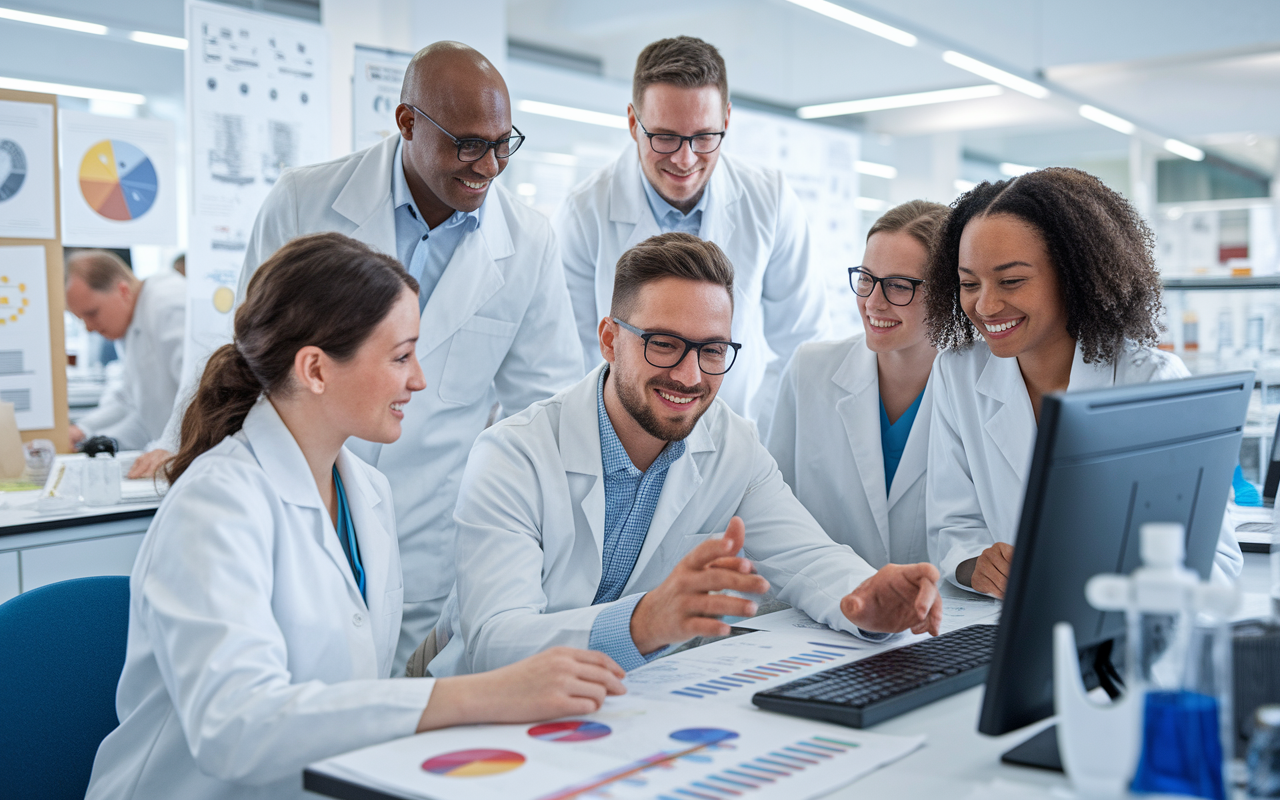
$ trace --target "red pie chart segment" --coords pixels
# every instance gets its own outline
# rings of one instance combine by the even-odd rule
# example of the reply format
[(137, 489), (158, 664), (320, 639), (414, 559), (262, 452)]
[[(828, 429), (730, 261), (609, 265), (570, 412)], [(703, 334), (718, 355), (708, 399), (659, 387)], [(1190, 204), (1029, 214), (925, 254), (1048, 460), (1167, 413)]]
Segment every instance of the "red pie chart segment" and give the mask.
[(100, 216), (115, 221), (128, 221), (136, 219), (147, 213), (154, 203), (158, 192), (158, 177), (154, 166), (149, 157), (137, 147), (127, 142), (116, 140), (102, 140), (93, 145), (86, 153), (80, 165), (79, 176), (82, 194), (87, 204)]
[(524, 756), (513, 751), (493, 749), (473, 749), (452, 752), (433, 757), (423, 762), (421, 766), (423, 770), (433, 774), (448, 777), (480, 777), (508, 772), (522, 766), (526, 760)]
[(611, 734), (611, 729), (606, 725), (596, 722), (584, 720), (571, 720), (541, 724), (529, 728), (527, 732), (530, 736), (547, 741), (560, 742), (572, 742), (585, 741), (602, 738)]

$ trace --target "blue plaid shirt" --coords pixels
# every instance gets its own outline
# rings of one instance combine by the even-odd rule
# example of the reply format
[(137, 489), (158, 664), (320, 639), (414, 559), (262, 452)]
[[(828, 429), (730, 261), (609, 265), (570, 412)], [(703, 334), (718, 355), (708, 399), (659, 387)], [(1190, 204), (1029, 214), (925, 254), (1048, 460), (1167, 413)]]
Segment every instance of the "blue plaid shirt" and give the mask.
[[(630, 576), (646, 538), (670, 465), (686, 453), (685, 441), (669, 442), (647, 471), (638, 470), (631, 461), (617, 435), (605, 409), (602, 390), (609, 370), (605, 367), (598, 380), (598, 421), (604, 474), (603, 478), (606, 503), (601, 581), (592, 605), (617, 601)], [(590, 633), (588, 648), (608, 654), (625, 670), (631, 670), (657, 657), (666, 647), (645, 656), (639, 653), (630, 635), (630, 620), (635, 607), (645, 594), (631, 595), (612, 605), (597, 616)]]

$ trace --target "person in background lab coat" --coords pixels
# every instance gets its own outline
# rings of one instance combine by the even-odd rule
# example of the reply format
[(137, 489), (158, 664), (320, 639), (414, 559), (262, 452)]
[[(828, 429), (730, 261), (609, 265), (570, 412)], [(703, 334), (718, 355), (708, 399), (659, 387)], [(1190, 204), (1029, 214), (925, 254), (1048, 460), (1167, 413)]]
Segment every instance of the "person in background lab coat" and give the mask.
[(862, 266), (850, 270), (850, 280), (865, 331), (842, 341), (806, 343), (799, 348), (783, 376), (769, 434), (769, 449), (791, 490), (832, 539), (849, 546), (872, 566), (927, 561), (925, 514), (925, 479), (932, 394), (928, 381), (936, 350), (927, 338), (923, 294), (929, 289), (924, 279), (932, 239), (948, 209), (940, 204), (916, 200), (892, 208), (870, 227)]
[(549, 222), (494, 182), (523, 140), (512, 121), (508, 91), (501, 75), (485, 57), (458, 42), (439, 42), (419, 51), (408, 67), (396, 116), (400, 135), (336, 161), (286, 171), (260, 209), (246, 253), (239, 295), (259, 265), (283, 244), (301, 233), (340, 231), (400, 260), (420, 283), (421, 332), (416, 352), (430, 387), (407, 412), (404, 435), (392, 445), (352, 441), (349, 448), (388, 477), (394, 492), (405, 577), (405, 611), (396, 672), (432, 629), (454, 582), (454, 509), (458, 484), (472, 443), (488, 421), (495, 402), (509, 415), (580, 380), (583, 366), (558, 250)]
[(457, 674), (503, 666), (554, 644), (601, 650), (630, 671), (692, 636), (728, 634), (720, 615), (751, 616), (757, 608), (752, 600), (714, 593), (724, 590), (761, 594), (775, 583), (780, 598), (832, 627), (875, 639), (906, 629), (936, 633), (941, 619), (937, 570), (930, 564), (888, 565), (877, 572), (847, 547), (833, 543), (794, 497), (750, 424), (716, 397), (723, 375), (734, 366), (738, 344), (731, 342), (733, 268), (718, 246), (685, 233), (668, 233), (643, 242), (619, 260), (611, 315), (598, 323), (604, 363), (575, 386), (495, 425), (480, 436), (467, 466), (458, 502), (458, 583), (447, 620), (436, 634), (448, 642), (430, 666), (434, 675)]
[(104, 250), (82, 250), (75, 252), (67, 259), (65, 283), (67, 309), (84, 322), (87, 329), (115, 342), (121, 356), (121, 379), (111, 382), (95, 409), (82, 417), (68, 429), (71, 444), (75, 446), (89, 436), (104, 435), (116, 439), (122, 449), (147, 451), (157, 448), (181, 381), (186, 304), (185, 279), (174, 273), (160, 273), (140, 281), (119, 256)]
[[(934, 409), (930, 434), (927, 511), (930, 558), (957, 585), (1003, 598), (1044, 394), (1189, 377), (1189, 372), (1176, 356), (1157, 349), (1161, 283), (1153, 260), (1151, 231), (1130, 204), (1096, 178), (1078, 170), (1053, 167), (994, 184), (984, 182), (960, 198), (939, 235), (929, 269), (926, 299), (931, 340), (942, 350), (933, 367)], [(1244, 563), (1231, 527), (1223, 522), (1213, 573), (1234, 580)]]
[(524, 722), (596, 711), (607, 694), (622, 693), (621, 670), (601, 654), (559, 648), (500, 671), (457, 679), (390, 678), (404, 591), (388, 480), (342, 446), (350, 436), (388, 444), (400, 435), (407, 402), (427, 385), (413, 347), (419, 335), (418, 285), (395, 260), (336, 233), (294, 239), (259, 269), (236, 316), (235, 341), (212, 354), (183, 423), (183, 447), (168, 468), (172, 484), (145, 537), (130, 578), (129, 645), (116, 697), (120, 724), (99, 746), (87, 795), (90, 800), (137, 798), (302, 798), (301, 770), (313, 761), (423, 730), (463, 723)]
[(721, 153), (720, 144), (728, 130), (731, 108), (725, 64), (715, 47), (697, 38), (682, 36), (652, 43), (639, 54), (634, 75), (632, 101), (627, 110), (630, 133), (636, 144), (573, 190), (554, 220), (587, 367), (600, 363), (597, 325), (610, 311), (616, 262), (625, 251), (654, 235), (675, 231), (693, 234), (721, 246), (735, 270), (734, 335), (744, 346), (734, 371), (725, 377), (720, 396), (735, 411), (762, 426), (768, 424), (781, 370), (801, 343), (828, 338), (829, 330), (823, 284), (810, 265), (810, 239), (803, 207), (780, 172), (742, 162)]

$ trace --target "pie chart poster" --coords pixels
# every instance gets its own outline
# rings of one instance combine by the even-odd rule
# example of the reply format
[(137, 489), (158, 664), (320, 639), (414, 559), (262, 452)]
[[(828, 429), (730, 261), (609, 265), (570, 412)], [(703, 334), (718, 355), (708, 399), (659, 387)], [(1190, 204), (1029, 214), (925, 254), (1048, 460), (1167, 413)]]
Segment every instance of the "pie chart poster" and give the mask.
[(68, 246), (125, 248), (140, 245), (176, 246), (177, 242), (176, 144), (173, 124), (162, 120), (105, 117), (71, 110), (59, 111), (63, 243)]

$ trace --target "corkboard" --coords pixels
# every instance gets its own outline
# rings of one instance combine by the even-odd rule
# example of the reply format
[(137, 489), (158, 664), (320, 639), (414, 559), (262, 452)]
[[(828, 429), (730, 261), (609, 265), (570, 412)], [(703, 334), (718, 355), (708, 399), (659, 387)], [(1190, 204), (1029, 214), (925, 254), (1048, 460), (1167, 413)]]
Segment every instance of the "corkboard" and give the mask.
[(20, 433), (24, 442), (39, 439), (51, 439), (60, 452), (71, 452), (68, 434), (69, 419), (67, 393), (66, 357), (64, 319), (65, 295), (63, 289), (63, 252), (61, 243), (60, 182), (57, 159), (57, 130), (58, 120), (56, 95), (0, 90), (0, 100), (31, 103), (40, 103), (53, 106), (55, 239), (32, 239), (0, 238), (0, 247), (21, 246), (39, 246), (45, 248), (49, 306), (51, 362), (54, 409), (54, 428), (45, 430), (31, 430)]

